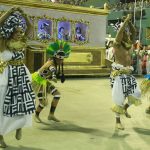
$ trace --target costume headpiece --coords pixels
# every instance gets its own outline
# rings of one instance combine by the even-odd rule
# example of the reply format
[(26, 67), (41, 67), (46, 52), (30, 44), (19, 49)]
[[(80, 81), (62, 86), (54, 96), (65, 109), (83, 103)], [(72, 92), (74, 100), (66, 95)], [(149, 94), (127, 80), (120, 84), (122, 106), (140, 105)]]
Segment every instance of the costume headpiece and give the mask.
[(26, 24), (25, 20), (19, 13), (15, 12), (16, 13), (11, 14), (5, 21), (2, 27), (0, 27), (0, 35), (5, 38), (7, 38), (5, 39), (9, 38), (16, 28), (21, 27), (24, 32), (26, 29)]
[(59, 41), (53, 42), (55, 43), (50, 44), (46, 50), (46, 51), (50, 56), (51, 57), (55, 57), (61, 59), (63, 59), (69, 57), (69, 55), (71, 51), (71, 50), (70, 46), (67, 42), (58, 40)]
[[(61, 59), (68, 58), (71, 51), (70, 45), (66, 42), (62, 40), (59, 40), (55, 42), (51, 44), (50, 44), (46, 50), (47, 54), (49, 54), (50, 57), (55, 58)], [(63, 68), (63, 63), (61, 64), (61, 68), (60, 70), (60, 65), (58, 66), (59, 68), (57, 68), (57, 62), (56, 64), (57, 76), (60, 77), (62, 84), (65, 80), (65, 78)]]

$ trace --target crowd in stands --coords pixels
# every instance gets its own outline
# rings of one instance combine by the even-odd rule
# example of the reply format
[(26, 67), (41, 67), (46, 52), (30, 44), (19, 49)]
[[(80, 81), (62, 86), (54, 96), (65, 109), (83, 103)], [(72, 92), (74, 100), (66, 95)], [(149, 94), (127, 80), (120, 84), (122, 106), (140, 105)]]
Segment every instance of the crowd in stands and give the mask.
[(142, 8), (140, 7), (146, 8), (150, 8), (150, 0), (144, 0), (142, 5), (142, 1), (140, 0), (141, 1), (137, 0), (136, 0), (136, 4), (135, 2), (126, 3), (122, 3), (120, 2), (116, 4), (117, 3), (113, 4), (109, 4), (109, 8), (113, 11), (122, 11), (120, 10), (125, 11), (130, 10), (134, 10), (135, 6), (137, 8)]
[(46, 2), (51, 2), (58, 3), (67, 4), (79, 6), (83, 4), (83, 3), (87, 1), (88, 0), (40, 0)]

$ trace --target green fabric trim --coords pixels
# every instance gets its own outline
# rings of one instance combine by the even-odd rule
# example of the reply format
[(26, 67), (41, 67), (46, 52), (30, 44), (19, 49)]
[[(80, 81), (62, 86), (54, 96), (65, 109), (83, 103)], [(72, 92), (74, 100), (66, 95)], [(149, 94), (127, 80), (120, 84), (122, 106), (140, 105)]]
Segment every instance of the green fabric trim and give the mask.
[(32, 81), (38, 83), (36, 84), (45, 85), (47, 84), (47, 80), (41, 77), (38, 72), (36, 72), (32, 74)]

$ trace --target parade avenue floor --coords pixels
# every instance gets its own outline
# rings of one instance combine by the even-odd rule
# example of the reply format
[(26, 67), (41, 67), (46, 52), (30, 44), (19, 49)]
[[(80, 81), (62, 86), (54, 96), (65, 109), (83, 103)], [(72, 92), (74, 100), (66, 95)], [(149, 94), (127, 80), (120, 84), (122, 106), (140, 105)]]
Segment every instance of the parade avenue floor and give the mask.
[[(100, 78), (90, 79), (81, 79), (67, 79), (64, 85), (58, 82), (56, 85), (61, 93), (62, 97), (56, 111), (56, 117), (62, 121), (58, 123), (52, 121), (48, 121), (47, 118), (49, 111), (49, 107), (51, 100), (49, 101), (49, 105), (45, 108), (41, 114), (41, 118), (43, 121), (43, 123), (36, 123), (33, 115), (33, 127), (23, 129), (23, 135), (22, 140), (18, 141), (15, 138), (15, 132), (10, 133), (5, 136), (5, 140), (9, 147), (4, 150), (150, 150), (150, 115), (145, 114), (145, 109), (149, 103), (144, 97), (143, 101), (143, 105), (137, 107), (133, 106), (129, 107), (129, 112), (133, 118), (129, 119), (122, 115), (122, 122), (125, 127), (124, 131), (115, 130), (115, 116), (110, 109), (112, 104), (111, 95), (111, 90), (109, 80), (109, 78)], [(143, 80), (138, 77), (138, 81), (139, 83)], [(53, 97), (50, 95), (50, 99)]]

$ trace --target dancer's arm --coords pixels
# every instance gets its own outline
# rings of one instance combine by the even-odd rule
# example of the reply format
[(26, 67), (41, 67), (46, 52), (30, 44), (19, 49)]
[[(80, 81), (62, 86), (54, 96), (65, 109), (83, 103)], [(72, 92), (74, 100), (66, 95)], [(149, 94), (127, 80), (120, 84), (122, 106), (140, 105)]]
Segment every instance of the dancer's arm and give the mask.
[(6, 19), (15, 11), (16, 11), (16, 7), (14, 7), (12, 8), (3, 14), (0, 18), (0, 27), (1, 27)]
[(39, 70), (38, 69), (39, 73), (41, 73), (47, 68), (53, 64), (54, 63), (50, 60), (48, 60)]
[(133, 22), (129, 21), (129, 26), (130, 34), (131, 32), (130, 38), (133, 43), (135, 42), (136, 30), (136, 29), (132, 23)]
[(123, 32), (124, 32), (127, 25), (128, 25), (130, 18), (131, 20), (132, 15), (130, 14), (128, 14), (126, 19), (125, 19), (118, 32), (116, 36), (115, 41), (116, 44), (120, 44), (123, 38)]
[(33, 26), (30, 20), (28, 15), (25, 13), (24, 12), (19, 6), (17, 10), (19, 11), (26, 21), (27, 28), (25, 34), (25, 36), (30, 35), (28, 34), (32, 33), (33, 29)]
[(49, 68), (50, 71), (52, 75), (52, 79), (51, 80), (56, 83), (57, 82), (56, 73), (56, 68), (54, 66), (53, 62), (50, 60), (49, 60), (39, 69), (39, 73), (42, 73), (45, 69)]
[[(16, 10), (16, 7), (14, 7), (12, 8), (3, 14), (0, 18), (0, 27), (4, 24), (5, 20)], [(0, 43), (1, 47), (0, 45), (0, 51), (3, 51), (4, 50), (6, 45), (5, 46), (5, 41), (1, 36), (0, 34)]]

